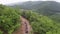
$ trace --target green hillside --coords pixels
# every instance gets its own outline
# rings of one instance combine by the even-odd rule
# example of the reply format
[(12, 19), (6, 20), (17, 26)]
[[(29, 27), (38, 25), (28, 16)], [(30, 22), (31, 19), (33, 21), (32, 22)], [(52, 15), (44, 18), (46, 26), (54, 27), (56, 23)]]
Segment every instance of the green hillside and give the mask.
[(11, 6), (14, 7), (15, 7), (27, 10), (32, 10), (37, 12), (41, 14), (49, 16), (52, 15), (59, 13), (60, 13), (60, 3), (59, 3), (55, 1), (27, 1), (29, 2), (25, 2), (21, 4), (17, 3), (14, 5)]
[(43, 15), (46, 16), (47, 16), (52, 19), (58, 22), (60, 22), (60, 17), (59, 19), (60, 15), (59, 17), (60, 13), (60, 3), (55, 1), (27, 1), (29, 2), (25, 2), (21, 4), (17, 3), (15, 5), (11, 5), (13, 6), (11, 7), (18, 8), (26, 10), (31, 10), (38, 13)]
[(59, 26), (60, 23), (57, 23), (51, 19), (46, 16), (40, 15), (38, 13), (30, 11), (25, 11), (27, 12), (22, 12), (22, 16), (23, 16), (30, 21), (30, 23), (33, 29), (33, 33), (36, 34), (60, 34), (59, 32), (60, 30), (60, 24)]
[[(31, 25), (33, 30), (32, 32), (33, 32), (33, 34), (60, 34), (60, 21), (59, 21), (60, 19), (59, 17), (60, 17), (60, 13), (59, 14), (60, 10), (59, 10), (60, 8), (59, 7), (60, 7), (60, 3), (58, 3), (54, 1), (54, 2), (53, 1), (47, 1), (47, 2), (37, 2), (37, 3), (33, 2), (33, 4), (32, 4), (35, 7), (33, 8), (32, 6), (29, 8), (29, 9), (26, 8), (26, 10), (24, 10), (25, 7), (22, 8), (22, 7), (20, 9), (18, 9), (19, 6), (13, 8), (8, 6), (0, 5), (0, 34), (12, 34), (13, 32), (16, 31), (16, 29), (20, 26), (21, 20), (20, 20), (20, 16), (25, 17), (30, 23), (31, 26)], [(28, 2), (29, 6), (31, 5)], [(40, 3), (42, 6), (40, 7)], [(28, 6), (27, 4), (26, 6)], [(32, 8), (31, 10), (30, 8)], [(23, 9), (22, 11), (21, 9)], [(37, 7), (36, 4), (37, 4)], [(58, 6), (56, 7), (56, 6)], [(24, 5), (23, 5), (24, 6)], [(58, 8), (57, 7), (58, 7)]]

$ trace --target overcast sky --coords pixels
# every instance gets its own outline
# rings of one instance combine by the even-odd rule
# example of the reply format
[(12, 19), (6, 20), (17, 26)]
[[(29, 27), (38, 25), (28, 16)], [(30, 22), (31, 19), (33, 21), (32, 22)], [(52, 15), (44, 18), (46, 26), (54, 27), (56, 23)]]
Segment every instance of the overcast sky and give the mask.
[[(0, 0), (0, 4), (7, 4), (12, 3), (21, 2), (32, 1), (47, 1), (45, 0)], [(54, 1), (60, 2), (60, 0), (53, 0)], [(50, 0), (48, 0), (50, 1), (52, 1)]]

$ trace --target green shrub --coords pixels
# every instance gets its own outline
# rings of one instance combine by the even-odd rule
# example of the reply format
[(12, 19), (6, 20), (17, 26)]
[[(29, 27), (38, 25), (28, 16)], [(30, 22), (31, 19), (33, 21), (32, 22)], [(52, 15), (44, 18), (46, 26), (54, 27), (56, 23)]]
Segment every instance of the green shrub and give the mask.
[[(58, 24), (55, 23), (52, 19), (48, 18), (47, 16), (44, 16), (39, 14), (31, 11), (25, 11), (25, 12), (22, 12), (22, 16), (25, 16), (25, 18), (27, 18), (29, 20), (30, 24), (32, 26), (33, 32), (34, 34), (59, 34), (60, 31), (60, 26), (58, 27)], [(59, 28), (59, 29), (58, 29)]]
[(12, 8), (1, 5), (0, 6), (0, 26), (1, 28), (0, 29), (7, 32), (9, 34), (11, 34), (19, 25), (20, 27), (20, 15), (17, 13), (20, 13), (16, 10)]

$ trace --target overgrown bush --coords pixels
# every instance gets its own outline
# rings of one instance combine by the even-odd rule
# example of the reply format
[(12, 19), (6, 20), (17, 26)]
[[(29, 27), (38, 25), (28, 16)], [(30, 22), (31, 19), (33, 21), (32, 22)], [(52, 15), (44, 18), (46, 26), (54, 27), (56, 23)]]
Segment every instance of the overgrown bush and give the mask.
[(60, 26), (58, 26), (58, 24), (51, 19), (46, 16), (41, 15), (35, 12), (29, 11), (24, 11), (26, 12), (22, 12), (22, 16), (23, 16), (28, 19), (33, 30), (33, 33), (36, 34), (60, 34)]
[(12, 8), (1, 5), (0, 6), (0, 29), (8, 34), (12, 34), (13, 31), (19, 26), (20, 26), (20, 15), (17, 13), (20, 13), (16, 10)]

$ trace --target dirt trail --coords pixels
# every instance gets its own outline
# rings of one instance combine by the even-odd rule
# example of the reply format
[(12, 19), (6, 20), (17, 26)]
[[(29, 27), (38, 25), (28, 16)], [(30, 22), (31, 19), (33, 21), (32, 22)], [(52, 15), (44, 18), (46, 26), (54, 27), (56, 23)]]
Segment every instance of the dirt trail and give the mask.
[(30, 34), (32, 28), (31, 27), (29, 24), (29, 21), (23, 17), (19, 17), (21, 18), (21, 27), (20, 27), (12, 34)]

